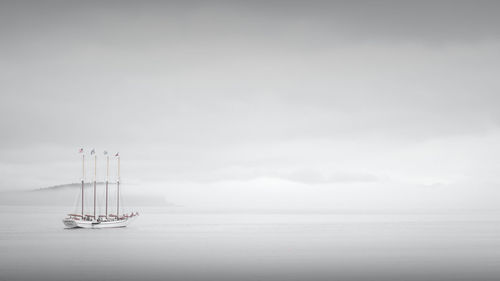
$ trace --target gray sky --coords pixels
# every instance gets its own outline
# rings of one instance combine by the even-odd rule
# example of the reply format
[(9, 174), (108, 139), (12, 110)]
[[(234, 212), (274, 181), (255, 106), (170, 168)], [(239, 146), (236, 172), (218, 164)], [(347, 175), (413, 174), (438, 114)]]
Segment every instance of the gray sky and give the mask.
[(500, 61), (500, 4), (496, 1), (348, 1), (332, 2), (264, 1), (255, 3), (210, 1), (149, 2), (105, 1), (1, 1), (0, 7), (0, 190), (29, 189), (80, 180), (77, 148), (118, 151), (122, 154), (124, 180), (138, 184), (128, 192), (155, 192), (169, 201), (185, 205), (242, 207), (400, 208), (462, 208), (493, 207), (499, 203), (500, 139), (500, 83), (498, 77)]

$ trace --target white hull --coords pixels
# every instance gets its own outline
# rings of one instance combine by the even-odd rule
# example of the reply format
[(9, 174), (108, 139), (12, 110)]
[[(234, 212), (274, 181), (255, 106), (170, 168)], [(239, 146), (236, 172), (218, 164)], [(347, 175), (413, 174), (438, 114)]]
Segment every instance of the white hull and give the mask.
[(75, 220), (67, 218), (63, 220), (64, 225), (68, 228), (90, 228), (94, 229), (109, 228), (114, 228), (125, 227), (135, 218), (127, 218), (119, 220), (111, 221), (103, 221), (99, 222), (95, 221), (89, 221)]

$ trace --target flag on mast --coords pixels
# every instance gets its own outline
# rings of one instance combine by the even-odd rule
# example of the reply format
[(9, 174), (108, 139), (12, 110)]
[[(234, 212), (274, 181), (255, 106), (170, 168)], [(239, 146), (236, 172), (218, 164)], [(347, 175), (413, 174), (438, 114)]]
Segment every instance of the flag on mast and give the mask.
[(106, 151), (104, 151), (104, 155), (108, 155), (108, 152)]
[(119, 153), (118, 151), (115, 155), (115, 157), (119, 157)]
[(91, 151), (91, 155), (95, 154), (95, 149), (92, 149)]
[(80, 148), (79, 151), (79, 153), (83, 153), (84, 152), (83, 148)]

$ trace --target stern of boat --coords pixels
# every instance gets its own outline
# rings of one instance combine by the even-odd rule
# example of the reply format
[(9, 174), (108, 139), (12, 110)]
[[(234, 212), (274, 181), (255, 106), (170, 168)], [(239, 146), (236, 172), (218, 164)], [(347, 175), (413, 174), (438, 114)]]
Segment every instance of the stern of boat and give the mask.
[(66, 218), (62, 220), (63, 224), (67, 227), (65, 228), (75, 228), (79, 227), (77, 223), (74, 219), (70, 218)]

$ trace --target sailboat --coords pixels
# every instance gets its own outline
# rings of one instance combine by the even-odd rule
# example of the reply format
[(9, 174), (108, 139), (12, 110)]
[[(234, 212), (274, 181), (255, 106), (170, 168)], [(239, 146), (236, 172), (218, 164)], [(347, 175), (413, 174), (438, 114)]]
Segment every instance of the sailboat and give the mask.
[(93, 213), (91, 214), (86, 213), (84, 201), (85, 193), (85, 155), (82, 148), (79, 152), (82, 154), (82, 168), (81, 191), (81, 210), (80, 214), (68, 214), (66, 218), (63, 219), (63, 224), (68, 228), (110, 228), (125, 227), (134, 219), (139, 215), (138, 212), (126, 213), (120, 213), (120, 154), (116, 152), (117, 166), (116, 195), (116, 214), (109, 213), (108, 203), (109, 201), (109, 155), (105, 151), (107, 165), (106, 170), (105, 195), (105, 214), (97, 215), (96, 209), (97, 172), (97, 156), (94, 148), (91, 152), (91, 156), (94, 155), (94, 169), (93, 192)]

